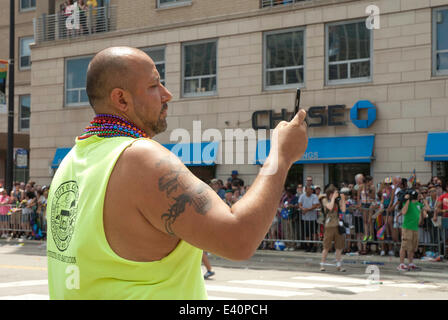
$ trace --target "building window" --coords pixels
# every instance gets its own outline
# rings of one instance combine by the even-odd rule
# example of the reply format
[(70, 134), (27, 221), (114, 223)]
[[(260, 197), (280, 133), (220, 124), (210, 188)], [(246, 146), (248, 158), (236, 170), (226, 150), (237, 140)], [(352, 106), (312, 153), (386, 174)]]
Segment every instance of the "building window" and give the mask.
[(32, 37), (24, 37), (26, 38), (21, 38), (19, 42), (19, 53), (20, 57), (19, 62), (19, 69), (22, 70), (30, 69), (31, 65), (31, 57), (30, 44), (34, 43), (34, 38)]
[(212, 41), (206, 41), (184, 44), (182, 52), (183, 56), (183, 77), (182, 81), (183, 87), (183, 97), (215, 95), (217, 86), (217, 40)]
[(20, 11), (28, 11), (35, 10), (36, 8), (36, 0), (20, 0)]
[(273, 89), (296, 88), (304, 85), (304, 29), (296, 29), (289, 31), (281, 31), (269, 32), (264, 34), (264, 85), (265, 89)]
[(435, 9), (433, 12), (433, 65), (433, 75), (448, 75), (448, 9), (446, 6), (445, 8)]
[(191, 4), (192, 0), (157, 0), (157, 8), (163, 8), (179, 6)]
[(261, 0), (261, 6), (262, 8), (269, 7), (284, 5), (292, 4), (294, 3), (306, 1), (310, 1), (308, 0)]
[(93, 57), (83, 57), (81, 58), (67, 59), (65, 69), (65, 105), (70, 106), (83, 106), (89, 104), (88, 97), (86, 91), (86, 78), (88, 65)]
[(20, 108), (19, 115), (19, 131), (29, 131), (30, 125), (30, 95), (24, 95), (19, 97)]
[(365, 20), (330, 24), (326, 24), (326, 84), (339, 84), (371, 81), (372, 67), (372, 31), (366, 28)]
[(141, 49), (147, 54), (151, 57), (155, 64), (160, 76), (160, 81), (163, 86), (165, 86), (165, 48), (161, 48), (160, 47), (156, 48), (149, 48)]

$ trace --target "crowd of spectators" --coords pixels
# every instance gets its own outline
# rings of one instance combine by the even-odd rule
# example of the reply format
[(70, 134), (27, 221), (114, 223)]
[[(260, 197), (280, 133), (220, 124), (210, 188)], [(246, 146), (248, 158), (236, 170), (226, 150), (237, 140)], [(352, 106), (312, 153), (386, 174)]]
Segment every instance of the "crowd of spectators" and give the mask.
[[(423, 184), (413, 176), (409, 181), (400, 177), (386, 177), (381, 183), (374, 185), (372, 177), (357, 174), (353, 183), (343, 183), (337, 186), (338, 195), (344, 195), (344, 199), (346, 208), (344, 212), (339, 211), (339, 218), (343, 223), (345, 230), (345, 245), (342, 252), (346, 254), (364, 255), (373, 254), (399, 256), (402, 237), (403, 218), (406, 213), (402, 211), (405, 202), (404, 197), (405, 193), (414, 190), (419, 203), (418, 240), (415, 257), (420, 258), (424, 256), (426, 251), (435, 252), (439, 250), (438, 244), (447, 238), (446, 231), (448, 219), (448, 188), (445, 180), (438, 177), (432, 177), (428, 183)], [(274, 218), (271, 228), (262, 248), (275, 249), (275, 240), (294, 240), (285, 242), (285, 249), (290, 251), (302, 249), (308, 252), (316, 252), (323, 249), (322, 245), (324, 240), (327, 211), (323, 204), (327, 199), (326, 191), (335, 185), (329, 184), (323, 189), (317, 185), (313, 185), (313, 177), (307, 177), (305, 184), (291, 185), (286, 187), (279, 203), (277, 214)]]
[[(48, 194), (48, 187), (38, 185), (32, 180), (27, 183), (21, 182), (14, 182), (12, 191), (8, 195), (6, 190), (0, 184), (0, 238), (7, 238), (12, 237), (30, 240), (33, 239), (41, 239), (45, 238), (46, 222), (46, 209)], [(20, 219), (15, 226), (11, 229), (11, 216), (14, 214), (20, 214)]]

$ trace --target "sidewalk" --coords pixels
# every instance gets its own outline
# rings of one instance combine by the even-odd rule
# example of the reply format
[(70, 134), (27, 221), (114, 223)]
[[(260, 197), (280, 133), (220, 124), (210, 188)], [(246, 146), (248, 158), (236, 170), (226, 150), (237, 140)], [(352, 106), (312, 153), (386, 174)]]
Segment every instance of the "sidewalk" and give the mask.
[[(321, 260), (321, 253), (308, 253), (301, 250), (293, 251), (257, 250), (253, 256), (249, 260), (243, 261), (230, 261), (212, 254), (208, 257), (212, 265), (224, 267), (236, 268), (267, 269), (291, 271), (296, 271), (300, 269), (318, 268)], [(366, 268), (369, 264), (377, 265), (394, 271), (400, 262), (398, 257), (372, 255), (358, 256), (351, 256), (343, 255), (342, 258), (343, 265), (350, 267)], [(425, 261), (418, 259), (414, 259), (414, 263), (424, 269), (428, 270), (439, 271), (445, 273), (448, 271), (448, 262), (445, 258), (442, 262), (435, 262)], [(329, 264), (335, 264), (335, 253), (329, 253), (326, 262)]]
[[(274, 269), (294, 270), (299, 265), (303, 266), (312, 265), (318, 265), (321, 260), (321, 253), (308, 253), (302, 250), (290, 251), (264, 250), (257, 250), (249, 260), (238, 262), (227, 260), (217, 256), (210, 254), (211, 264), (236, 268)], [(354, 256), (342, 255), (342, 261), (344, 265), (359, 266), (372, 264), (387, 267), (391, 267), (395, 268), (399, 263), (399, 258), (395, 257), (374, 255)], [(0, 239), (0, 245), (40, 246), (41, 248), (46, 245), (46, 241), (11, 239)], [(420, 259), (415, 259), (414, 262), (420, 266), (426, 268), (443, 270), (443, 272), (448, 271), (448, 260), (444, 259), (440, 262), (425, 261)], [(335, 252), (328, 254), (327, 263), (334, 263), (335, 259)]]

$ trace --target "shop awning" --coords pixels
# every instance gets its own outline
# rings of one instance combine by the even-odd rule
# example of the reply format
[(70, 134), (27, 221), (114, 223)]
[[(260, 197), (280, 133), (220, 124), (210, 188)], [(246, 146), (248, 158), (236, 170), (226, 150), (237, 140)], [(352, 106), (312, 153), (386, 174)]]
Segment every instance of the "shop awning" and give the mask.
[[(375, 135), (366, 135), (364, 136), (334, 137), (319, 137), (309, 138), (307, 148), (304, 156), (295, 164), (318, 163), (370, 163), (372, 158)], [(263, 164), (270, 150), (270, 140), (258, 141), (257, 147), (255, 164)]]
[(60, 164), (67, 154), (70, 152), (71, 148), (58, 148), (55, 153), (52, 163), (51, 168), (55, 169), (59, 167)]
[(185, 165), (192, 166), (204, 166), (215, 165), (216, 160), (218, 153), (219, 142), (203, 142), (199, 143), (189, 143), (167, 144), (162, 145), (169, 150), (181, 160)]
[(448, 132), (429, 132), (427, 138), (426, 149), (424, 159), (426, 161), (448, 161)]

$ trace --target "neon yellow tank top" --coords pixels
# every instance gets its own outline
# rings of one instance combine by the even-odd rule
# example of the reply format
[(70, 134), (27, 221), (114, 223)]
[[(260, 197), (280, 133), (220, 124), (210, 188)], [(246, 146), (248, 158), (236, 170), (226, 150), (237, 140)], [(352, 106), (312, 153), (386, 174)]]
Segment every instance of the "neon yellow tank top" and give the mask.
[[(107, 184), (113, 168), (121, 153), (136, 140), (128, 137), (104, 138), (93, 136), (83, 140), (76, 140), (76, 145), (63, 160), (52, 181), (48, 199), (47, 216), (47, 238), (48, 278), (50, 299), (156, 299), (191, 300), (208, 299), (201, 270), (202, 250), (194, 247), (182, 240), (172, 252), (161, 260), (150, 262), (141, 262), (131, 261), (120, 257), (111, 249), (106, 239), (103, 223), (103, 208)], [(157, 142), (147, 139), (153, 143)]]

